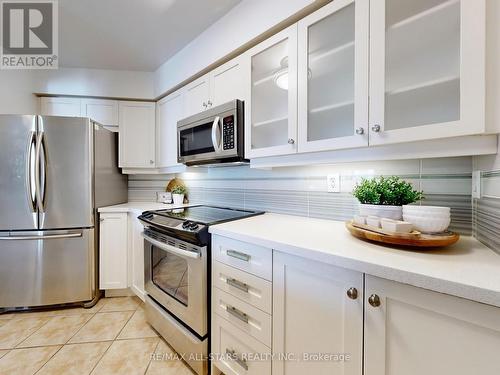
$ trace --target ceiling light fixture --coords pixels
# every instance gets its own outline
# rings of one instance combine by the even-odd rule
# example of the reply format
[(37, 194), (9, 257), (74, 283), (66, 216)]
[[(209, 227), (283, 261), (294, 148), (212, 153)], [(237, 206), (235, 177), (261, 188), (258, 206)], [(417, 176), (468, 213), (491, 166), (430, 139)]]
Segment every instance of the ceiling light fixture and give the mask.
[[(288, 76), (288, 58), (286, 55), (280, 62), (280, 69), (275, 72), (273, 78), (274, 83), (280, 88), (284, 90), (288, 90), (289, 85)], [(311, 69), (308, 69), (308, 79), (311, 79), (312, 75), (312, 73)]]
[(281, 67), (274, 75), (274, 83), (280, 88), (286, 90), (288, 90), (288, 57), (286, 56), (280, 61), (280, 65)]

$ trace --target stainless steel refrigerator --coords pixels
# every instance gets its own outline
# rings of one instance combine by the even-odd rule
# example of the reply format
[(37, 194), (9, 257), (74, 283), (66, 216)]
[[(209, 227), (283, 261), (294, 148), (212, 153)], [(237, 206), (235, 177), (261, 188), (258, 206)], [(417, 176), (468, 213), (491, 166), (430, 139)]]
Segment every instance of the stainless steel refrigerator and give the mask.
[(0, 310), (18, 308), (78, 303), (91, 305), (95, 302), (98, 291), (97, 273), (98, 249), (96, 217), (98, 207), (127, 202), (127, 178), (119, 172), (117, 158), (117, 135), (86, 118), (79, 118), (25, 115), (0, 115)]

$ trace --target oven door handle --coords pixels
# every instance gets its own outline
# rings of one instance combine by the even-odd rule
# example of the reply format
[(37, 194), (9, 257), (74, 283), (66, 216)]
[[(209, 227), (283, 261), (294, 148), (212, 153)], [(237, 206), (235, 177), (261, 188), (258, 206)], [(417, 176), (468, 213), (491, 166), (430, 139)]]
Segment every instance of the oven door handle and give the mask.
[(216, 116), (213, 122), (212, 126), (211, 137), (215, 153), (217, 153), (221, 152), (220, 144), (220, 140), (216, 139), (218, 138), (217, 136), (218, 134), (220, 117)]
[(183, 257), (188, 258), (196, 259), (201, 257), (201, 253), (191, 252), (193, 251), (183, 250), (178, 248), (164, 243), (154, 239), (148, 236), (143, 232), (141, 234), (145, 240), (146, 240), (152, 244), (160, 249), (170, 252)]

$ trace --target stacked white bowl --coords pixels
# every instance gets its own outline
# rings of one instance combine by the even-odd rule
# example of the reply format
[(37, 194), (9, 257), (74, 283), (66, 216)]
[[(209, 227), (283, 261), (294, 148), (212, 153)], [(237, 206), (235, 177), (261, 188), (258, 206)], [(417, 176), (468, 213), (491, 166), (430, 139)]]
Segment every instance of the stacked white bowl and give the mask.
[(403, 220), (413, 224), (415, 229), (423, 233), (440, 233), (447, 230), (451, 222), (450, 209), (449, 207), (428, 206), (423, 206), (405, 205), (403, 208)]

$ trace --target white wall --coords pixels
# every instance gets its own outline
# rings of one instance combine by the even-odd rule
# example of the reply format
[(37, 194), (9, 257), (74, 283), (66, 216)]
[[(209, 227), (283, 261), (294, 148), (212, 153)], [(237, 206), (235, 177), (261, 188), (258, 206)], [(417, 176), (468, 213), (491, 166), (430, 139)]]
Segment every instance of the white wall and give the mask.
[(33, 93), (38, 92), (56, 94), (115, 97), (142, 98), (149, 99), (154, 97), (154, 73), (149, 72), (116, 71), (108, 70), (62, 68), (55, 70), (0, 70), (0, 114), (27, 114), (36, 113), (38, 109), (38, 102)]
[(244, 0), (225, 15), (157, 69), (155, 73), (155, 95), (160, 95), (182, 82), (256, 37), (315, 1), (315, 0)]

